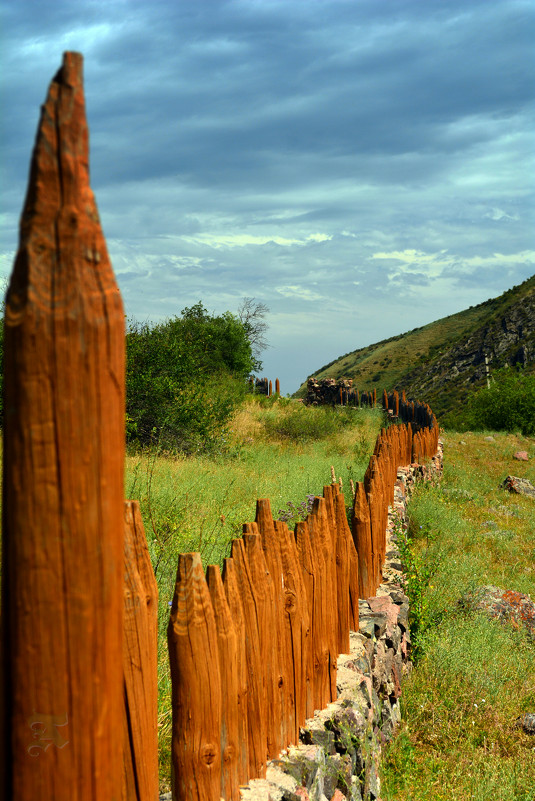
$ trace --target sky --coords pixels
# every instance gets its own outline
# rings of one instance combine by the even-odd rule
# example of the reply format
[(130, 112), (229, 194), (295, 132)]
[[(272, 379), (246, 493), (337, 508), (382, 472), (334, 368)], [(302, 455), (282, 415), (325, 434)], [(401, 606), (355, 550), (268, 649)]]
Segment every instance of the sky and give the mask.
[(17, 247), (18, 228), (40, 108), (66, 49), (84, 54), (85, 95), (90, 134), (91, 182), (127, 315), (141, 321), (161, 321), (200, 301), (210, 312), (237, 311), (245, 296), (266, 304), (269, 348), (264, 352), (261, 375), (280, 380), (282, 394), (292, 393), (314, 371), (347, 352), (425, 324), (498, 295), (535, 274), (535, 91), (535, 0), (144, 0), (3, 0), (0, 21), (1, 139), (0, 278), (9, 276)]

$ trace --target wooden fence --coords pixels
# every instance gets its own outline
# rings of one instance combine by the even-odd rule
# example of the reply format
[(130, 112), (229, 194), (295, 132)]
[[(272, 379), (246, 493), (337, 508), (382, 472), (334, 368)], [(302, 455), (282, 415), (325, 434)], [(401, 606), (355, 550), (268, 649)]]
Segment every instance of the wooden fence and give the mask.
[[(6, 302), (5, 333), (5, 411), (2, 556), (0, 786), (5, 799), (72, 801), (130, 800), (155, 801), (158, 791), (157, 740), (157, 591), (137, 502), (123, 501), (124, 439), (124, 315), (88, 179), (88, 145), (80, 54), (65, 53), (63, 66), (52, 82), (40, 121), (21, 226), (21, 239)], [(218, 565), (203, 571), (199, 553), (180, 555), (168, 631), (173, 707), (172, 774), (174, 799), (204, 801), (237, 800), (239, 784), (265, 773), (266, 763), (297, 738), (304, 719), (336, 697), (337, 654), (349, 651), (349, 631), (358, 629), (358, 598), (375, 594), (384, 560), (386, 523), (398, 466), (431, 457), (437, 450), (438, 427), (429, 407), (384, 394), (383, 400), (404, 423), (381, 430), (363, 482), (356, 485), (350, 530), (344, 497), (336, 483), (325, 486), (308, 517), (290, 532), (285, 523), (273, 520), (268, 500), (258, 500), (255, 521), (243, 525), (243, 537), (234, 540), (221, 574)]]
[(266, 762), (299, 738), (299, 730), (306, 718), (336, 699), (336, 670), (338, 654), (349, 652), (349, 631), (358, 629), (358, 599), (373, 596), (381, 580), (385, 556), (388, 507), (392, 502), (398, 466), (430, 459), (438, 449), (438, 425), (428, 406), (399, 401), (398, 416), (406, 415), (411, 421), (381, 429), (363, 481), (356, 484), (352, 508), (352, 529), (348, 526), (345, 499), (336, 482), (323, 488), (323, 496), (315, 498), (312, 512), (290, 532), (286, 524), (273, 519), (268, 499), (257, 500), (255, 521), (243, 525), (243, 536), (232, 543), (231, 556), (225, 560), (222, 577), (218, 566), (209, 566), (205, 577), (199, 553), (181, 554), (168, 631), (169, 650), (173, 690), (173, 734), (172, 755), (173, 797), (182, 801), (239, 801), (239, 785), (265, 774)]

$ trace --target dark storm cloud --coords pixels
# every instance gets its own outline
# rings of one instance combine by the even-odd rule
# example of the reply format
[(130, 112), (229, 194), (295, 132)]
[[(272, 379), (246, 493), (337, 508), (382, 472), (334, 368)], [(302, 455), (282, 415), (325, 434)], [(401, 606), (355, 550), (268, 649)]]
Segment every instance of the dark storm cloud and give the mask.
[[(65, 48), (84, 52), (87, 108), (91, 132), (91, 174), (109, 247), (130, 314), (164, 317), (202, 298), (210, 309), (236, 308), (242, 295), (257, 296), (273, 308), (273, 363), (310, 336), (305, 362), (287, 371), (311, 369), (345, 351), (386, 335), (429, 321), (507, 289), (533, 273), (533, 59), (534, 7), (524, 0), (410, 0), (242, 0), (238, 2), (118, 1), (42, 2), (23, 0), (3, 6), (2, 100), (6, 113), (3, 134), (3, 226), (0, 268), (8, 273), (40, 105)], [(344, 335), (325, 332), (327, 315), (337, 310)]]

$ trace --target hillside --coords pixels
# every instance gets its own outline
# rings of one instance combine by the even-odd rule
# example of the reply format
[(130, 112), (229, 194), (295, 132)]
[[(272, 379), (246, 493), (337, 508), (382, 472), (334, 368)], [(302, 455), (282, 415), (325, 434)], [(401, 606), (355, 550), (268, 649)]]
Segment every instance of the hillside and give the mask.
[[(485, 382), (485, 356), (491, 371), (507, 364), (522, 364), (530, 372), (535, 371), (535, 275), (497, 297), (458, 313), (405, 333), (348, 353), (313, 373), (313, 377), (352, 378), (357, 388), (404, 389), (410, 397), (424, 398), (439, 416), (454, 410), (468, 395)], [(302, 395), (306, 386), (306, 381), (297, 394)]]

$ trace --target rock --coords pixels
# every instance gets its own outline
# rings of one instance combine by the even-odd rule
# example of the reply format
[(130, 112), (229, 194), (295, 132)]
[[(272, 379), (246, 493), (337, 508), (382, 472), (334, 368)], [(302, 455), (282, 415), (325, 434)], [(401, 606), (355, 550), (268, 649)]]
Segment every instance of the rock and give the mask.
[(342, 792), (338, 789), (337, 788), (334, 794), (331, 799), (331, 801), (346, 801), (346, 796), (342, 794)]
[(508, 474), (500, 486), (512, 493), (520, 494), (529, 497), (535, 498), (535, 486), (527, 479), (514, 476)]
[(276, 766), (272, 763), (268, 765), (266, 772), (266, 778), (270, 785), (270, 801), (302, 801), (302, 796), (297, 795), (297, 790), (301, 788), (296, 780)]
[(335, 754), (335, 737), (333, 732), (326, 729), (324, 721), (317, 717), (308, 722), (305, 728), (301, 729), (301, 740), (307, 745), (321, 745), (327, 754)]
[(490, 436), (486, 436), (484, 439), (485, 442), (495, 442), (495, 438), (493, 436), (489, 435)]
[(385, 633), (387, 624), (387, 615), (380, 613), (375, 613), (372, 612), (359, 614), (359, 631), (372, 638), (374, 636), (378, 639)]
[(518, 451), (514, 453), (513, 458), (517, 460), (523, 461), (527, 461), (529, 460), (528, 453), (525, 451)]
[(491, 618), (510, 623), (516, 628), (525, 628), (530, 636), (535, 637), (535, 603), (525, 594), (511, 590), (506, 591), (492, 585), (480, 587), (464, 596), (459, 602), (460, 606), (466, 609), (478, 610), (483, 611)]
[(516, 722), (518, 726), (522, 728), (524, 732), (528, 734), (535, 735), (535, 713), (526, 713), (519, 718), (518, 718)]

